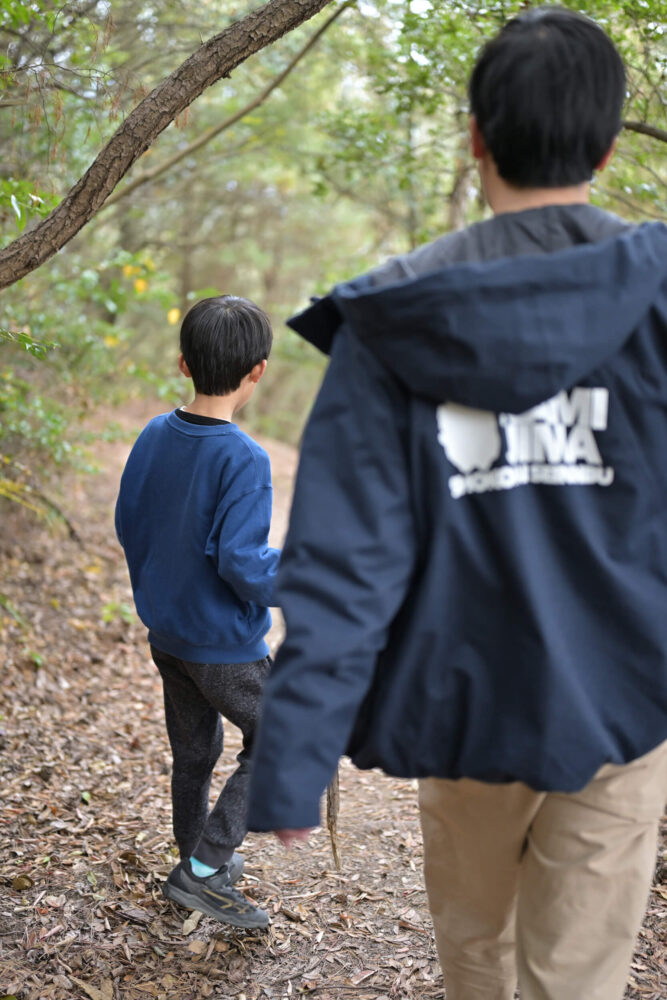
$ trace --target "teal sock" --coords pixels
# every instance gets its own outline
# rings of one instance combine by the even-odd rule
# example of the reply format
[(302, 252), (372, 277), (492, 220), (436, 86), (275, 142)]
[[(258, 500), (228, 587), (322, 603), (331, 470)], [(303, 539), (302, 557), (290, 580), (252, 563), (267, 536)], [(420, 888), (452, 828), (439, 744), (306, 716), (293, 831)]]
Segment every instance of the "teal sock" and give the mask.
[(189, 860), (194, 875), (201, 878), (210, 876), (216, 873), (218, 869), (205, 864), (199, 861), (192, 855)]

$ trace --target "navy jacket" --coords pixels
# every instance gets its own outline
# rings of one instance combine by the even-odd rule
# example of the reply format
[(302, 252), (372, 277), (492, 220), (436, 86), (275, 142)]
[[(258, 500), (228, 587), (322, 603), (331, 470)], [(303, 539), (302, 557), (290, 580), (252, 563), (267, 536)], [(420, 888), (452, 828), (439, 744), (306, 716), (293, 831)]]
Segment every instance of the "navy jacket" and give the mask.
[(211, 663), (239, 663), (259, 660), (269, 653), (264, 637), (272, 624), (268, 607), (274, 604), (274, 583), (280, 552), (268, 546), (272, 499), (270, 465), (267, 453), (233, 423), (207, 425), (185, 422), (173, 411), (152, 419), (135, 442), (122, 476), (115, 517), (118, 538), (125, 550), (138, 615), (149, 630), (148, 641), (160, 650), (187, 661)]
[(521, 780), (536, 789), (571, 791), (581, 788), (605, 762), (626, 763), (667, 739), (667, 227), (651, 223), (598, 243), (549, 254), (453, 266), (378, 289), (367, 277), (339, 287), (293, 322), (295, 329), (332, 355), (328, 371), (306, 430), (290, 526), (277, 583), (288, 630), (266, 690), (263, 718), (255, 749), (249, 828), (259, 830), (316, 825), (319, 800), (343, 752), (362, 768), (380, 767), (393, 776), (466, 777), (495, 782)]

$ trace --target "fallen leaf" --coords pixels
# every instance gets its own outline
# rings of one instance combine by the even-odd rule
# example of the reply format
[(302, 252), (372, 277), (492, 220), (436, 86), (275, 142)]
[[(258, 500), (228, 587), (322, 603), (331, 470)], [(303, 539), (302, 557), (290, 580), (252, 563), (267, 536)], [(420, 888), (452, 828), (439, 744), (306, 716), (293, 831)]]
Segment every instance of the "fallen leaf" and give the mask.
[(198, 939), (191, 941), (188, 945), (188, 950), (194, 954), (198, 955), (202, 954), (206, 951), (207, 947), (207, 942)]
[(152, 918), (150, 914), (138, 907), (128, 904), (124, 904), (118, 908), (118, 913), (122, 915), (125, 918), (139, 924), (151, 924)]
[(356, 986), (365, 980), (376, 974), (378, 970), (377, 969), (373, 970), (363, 970), (357, 973), (350, 977), (347, 981), (350, 985)]
[(79, 985), (92, 1000), (113, 1000), (113, 985), (111, 980), (103, 980), (99, 988), (85, 982), (73, 976), (69, 977)]
[(34, 884), (32, 879), (26, 875), (19, 875), (12, 879), (12, 888), (18, 891), (23, 891), (31, 888)]
[(203, 915), (202, 912), (194, 910), (191, 914), (184, 922), (182, 928), (182, 932), (184, 936), (187, 936), (195, 930), (199, 923)]

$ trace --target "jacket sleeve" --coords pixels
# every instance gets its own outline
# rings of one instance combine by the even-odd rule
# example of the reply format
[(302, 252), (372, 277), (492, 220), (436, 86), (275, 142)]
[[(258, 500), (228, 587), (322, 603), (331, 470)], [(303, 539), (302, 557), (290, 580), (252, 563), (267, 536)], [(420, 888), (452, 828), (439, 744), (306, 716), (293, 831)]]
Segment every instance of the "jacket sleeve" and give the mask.
[(251, 830), (310, 827), (319, 823), (319, 800), (346, 748), (356, 715), (371, 682), (378, 652), (384, 647), (389, 627), (405, 596), (415, 560), (414, 530), (409, 497), (406, 436), (407, 406), (403, 388), (365, 346), (342, 329), (335, 338), (331, 362), (305, 432), (287, 540), (279, 572), (278, 599), (286, 620), (286, 636), (268, 681), (254, 754), (249, 821)]
[(276, 606), (275, 581), (281, 550), (269, 547), (268, 542), (272, 505), (272, 490), (270, 485), (260, 485), (236, 497), (225, 506), (217, 525), (215, 540), (210, 539), (206, 552), (216, 559), (218, 574), (232, 589), (241, 600), (267, 607)]

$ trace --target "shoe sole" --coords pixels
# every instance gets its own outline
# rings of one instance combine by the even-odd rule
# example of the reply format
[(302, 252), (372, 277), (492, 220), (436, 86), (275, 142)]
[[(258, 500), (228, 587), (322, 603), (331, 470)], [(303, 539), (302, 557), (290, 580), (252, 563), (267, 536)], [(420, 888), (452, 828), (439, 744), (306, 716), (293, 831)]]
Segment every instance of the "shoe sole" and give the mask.
[(268, 915), (259, 916), (256, 912), (245, 915), (231, 912), (227, 915), (202, 898), (165, 882), (162, 888), (163, 894), (167, 899), (177, 903), (191, 910), (197, 910), (223, 923), (247, 929), (259, 929), (267, 927), (270, 922)]

